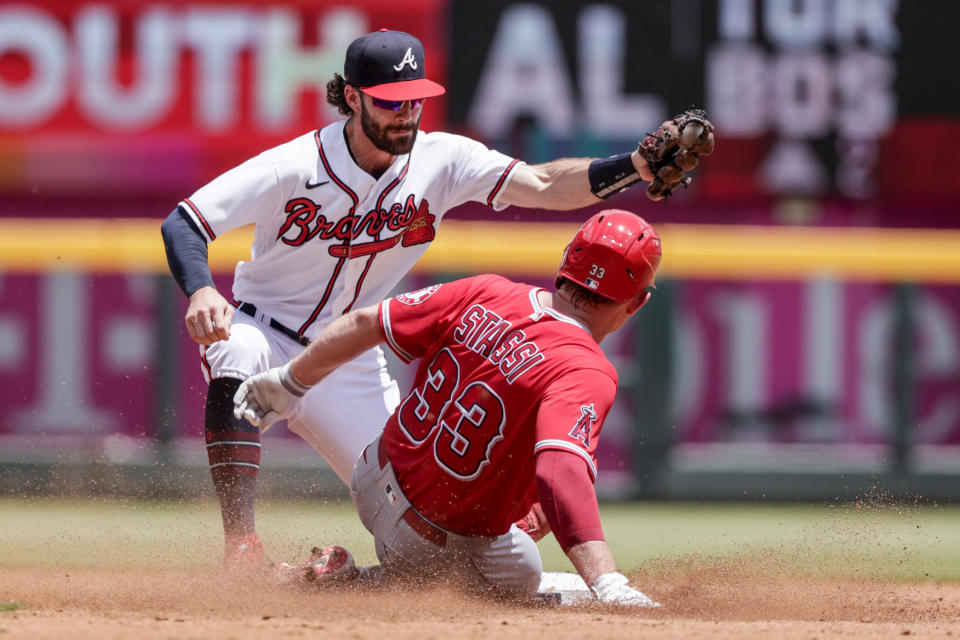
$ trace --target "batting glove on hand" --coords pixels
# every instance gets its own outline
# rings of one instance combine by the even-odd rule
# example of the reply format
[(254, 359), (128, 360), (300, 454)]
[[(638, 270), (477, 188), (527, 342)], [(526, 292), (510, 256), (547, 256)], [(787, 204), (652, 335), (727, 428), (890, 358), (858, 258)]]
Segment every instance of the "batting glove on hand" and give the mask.
[(589, 587), (600, 602), (604, 603), (627, 606), (650, 607), (658, 607), (663, 606), (649, 598), (642, 593), (628, 585), (628, 578), (619, 572), (611, 572), (599, 576)]
[(251, 377), (242, 383), (234, 397), (234, 416), (238, 419), (245, 419), (264, 432), (277, 422), (292, 415), (300, 399), (311, 387), (304, 385), (295, 379), (290, 372), (290, 363), (282, 367), (271, 369)]

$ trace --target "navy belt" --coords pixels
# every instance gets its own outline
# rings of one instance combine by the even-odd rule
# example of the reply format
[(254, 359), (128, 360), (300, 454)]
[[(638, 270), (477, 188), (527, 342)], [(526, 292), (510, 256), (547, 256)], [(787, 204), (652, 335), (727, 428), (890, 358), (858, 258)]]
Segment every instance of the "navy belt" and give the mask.
[[(269, 323), (270, 327), (282, 333), (291, 339), (303, 346), (307, 346), (311, 343), (307, 337), (285, 326), (274, 319), (270, 318)], [(257, 309), (255, 305), (243, 302), (236, 305), (239, 310), (252, 317), (256, 318)]]

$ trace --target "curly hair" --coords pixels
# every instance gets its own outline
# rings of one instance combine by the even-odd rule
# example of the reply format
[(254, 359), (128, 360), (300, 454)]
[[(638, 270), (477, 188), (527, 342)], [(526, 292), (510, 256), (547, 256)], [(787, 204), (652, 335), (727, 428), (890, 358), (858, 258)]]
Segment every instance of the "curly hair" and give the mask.
[(576, 308), (581, 309), (596, 308), (613, 304), (614, 302), (604, 297), (585, 287), (561, 277), (556, 289), (565, 291), (569, 297), (570, 303)]
[(327, 103), (336, 108), (341, 115), (350, 116), (353, 112), (346, 99), (344, 89), (347, 83), (345, 79), (337, 73), (334, 73), (333, 79), (329, 81), (326, 86), (327, 93), (326, 98)]

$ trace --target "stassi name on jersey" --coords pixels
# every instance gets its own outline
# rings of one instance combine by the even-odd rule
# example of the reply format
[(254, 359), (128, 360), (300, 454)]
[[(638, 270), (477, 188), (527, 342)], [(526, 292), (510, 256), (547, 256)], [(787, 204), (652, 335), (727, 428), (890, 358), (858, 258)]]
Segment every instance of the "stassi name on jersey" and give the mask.
[(520, 329), (511, 330), (512, 324), (495, 313), (478, 304), (473, 304), (461, 317), (453, 334), (454, 339), (469, 349), (482, 356), (498, 368), (508, 384), (512, 384), (522, 375), (538, 364), (544, 361), (545, 357), (536, 343), (532, 341), (527, 341), (525, 332)]

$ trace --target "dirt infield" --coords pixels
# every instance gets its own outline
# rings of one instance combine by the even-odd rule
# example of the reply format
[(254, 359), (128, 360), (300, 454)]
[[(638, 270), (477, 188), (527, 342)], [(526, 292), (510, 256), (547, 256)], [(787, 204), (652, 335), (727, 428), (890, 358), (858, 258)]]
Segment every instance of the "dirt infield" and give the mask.
[(511, 638), (558, 640), (562, 638), (776, 638), (809, 640), (835, 637), (852, 638), (960, 638), (960, 584), (820, 580), (750, 571), (750, 561), (731, 563), (678, 563), (671, 568), (630, 575), (644, 592), (667, 605), (662, 609), (625, 611), (599, 606), (557, 607), (509, 605), (471, 598), (450, 592), (389, 589), (311, 593), (306, 594), (249, 580), (239, 582), (223, 573), (29, 569), (4, 569), (0, 575), (0, 638), (217, 638), (284, 638), (325, 637), (388, 640)]

